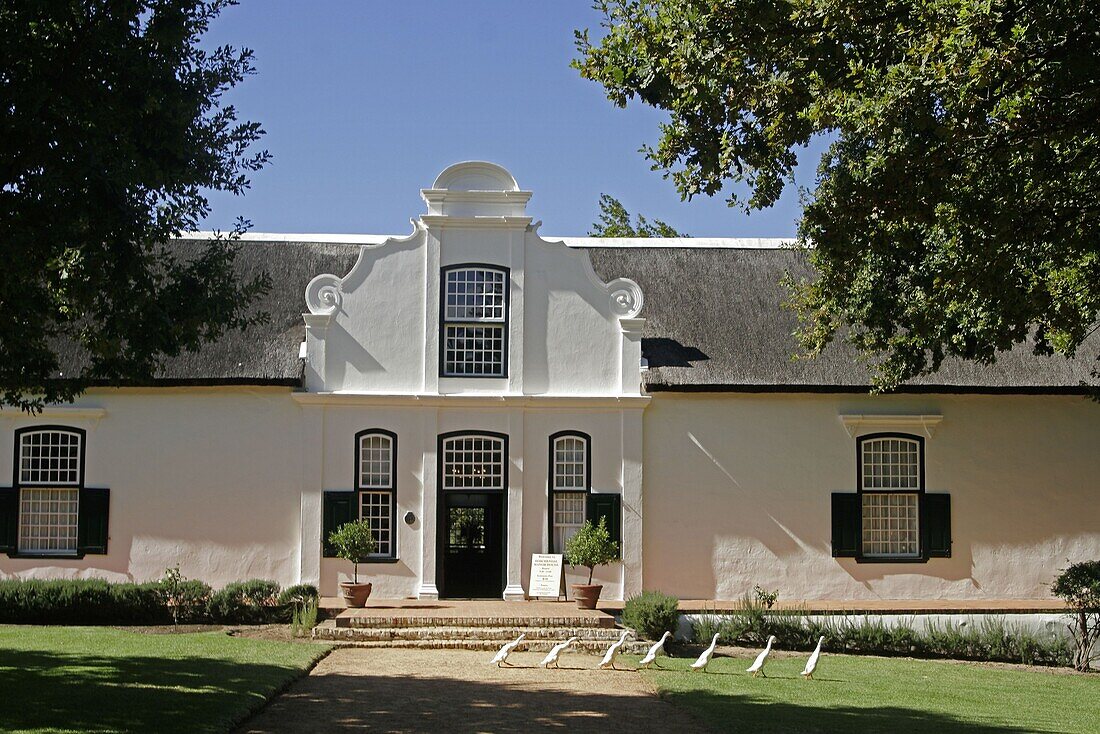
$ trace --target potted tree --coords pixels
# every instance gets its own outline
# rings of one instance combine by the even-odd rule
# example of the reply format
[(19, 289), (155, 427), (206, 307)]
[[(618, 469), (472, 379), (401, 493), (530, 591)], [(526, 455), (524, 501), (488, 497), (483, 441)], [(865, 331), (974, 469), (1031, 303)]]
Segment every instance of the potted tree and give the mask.
[(594, 526), (589, 519), (566, 543), (565, 556), (569, 565), (587, 567), (589, 571), (588, 584), (570, 584), (578, 607), (584, 609), (594, 609), (599, 599), (603, 586), (592, 582), (595, 566), (606, 565), (620, 558), (618, 543), (612, 540), (606, 525), (606, 518), (601, 518), (599, 524)]
[(366, 562), (376, 549), (376, 541), (367, 521), (361, 520), (347, 523), (330, 533), (329, 540), (338, 557), (353, 563), (353, 582), (343, 581), (339, 583), (342, 596), (349, 608), (363, 608), (372, 590), (372, 583), (358, 583), (357, 564)]

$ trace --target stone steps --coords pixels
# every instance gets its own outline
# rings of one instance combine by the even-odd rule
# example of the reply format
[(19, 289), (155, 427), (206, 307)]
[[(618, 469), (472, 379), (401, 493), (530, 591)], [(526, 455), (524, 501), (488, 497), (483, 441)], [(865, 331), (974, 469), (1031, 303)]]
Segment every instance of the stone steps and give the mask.
[[(597, 627), (491, 626), (452, 625), (391, 627), (340, 627), (331, 620), (326, 620), (313, 629), (313, 639), (355, 646), (428, 649), (454, 649), (496, 651), (505, 643), (524, 633), (528, 636), (516, 651), (547, 652), (553, 646), (573, 636), (581, 638), (569, 649), (591, 653), (603, 653), (621, 634), (621, 629)], [(622, 648), (624, 653), (643, 654), (651, 643), (628, 640)]]
[(615, 629), (615, 618), (609, 615), (537, 617), (531, 616), (472, 617), (460, 616), (405, 616), (359, 615), (345, 611), (336, 617), (335, 626), (342, 628), (380, 628), (384, 629), (403, 628), (519, 628), (596, 629)]

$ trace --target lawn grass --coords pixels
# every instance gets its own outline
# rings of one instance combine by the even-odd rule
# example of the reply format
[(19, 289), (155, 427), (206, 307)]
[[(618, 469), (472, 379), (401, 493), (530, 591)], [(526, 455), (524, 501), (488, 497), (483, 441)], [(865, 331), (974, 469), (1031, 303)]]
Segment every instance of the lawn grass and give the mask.
[(42, 627), (0, 626), (0, 732), (224, 732), (264, 703), (269, 696), (302, 673), (330, 648), (323, 645), (278, 642), (231, 637), (221, 632), (178, 634), (147, 634), (95, 627)]
[(766, 667), (767, 678), (753, 678), (745, 672), (752, 658), (716, 657), (705, 674), (687, 670), (693, 660), (660, 658), (660, 663), (671, 670), (654, 670), (644, 673), (665, 699), (691, 710), (698, 718), (722, 732), (783, 732), (787, 734), (849, 732), (923, 732), (973, 734), (981, 733), (1036, 732), (1095, 734), (1100, 731), (1100, 675), (1064, 674), (1052, 671), (1005, 669), (949, 662), (825, 654), (812, 681), (799, 679), (805, 657), (772, 659)]

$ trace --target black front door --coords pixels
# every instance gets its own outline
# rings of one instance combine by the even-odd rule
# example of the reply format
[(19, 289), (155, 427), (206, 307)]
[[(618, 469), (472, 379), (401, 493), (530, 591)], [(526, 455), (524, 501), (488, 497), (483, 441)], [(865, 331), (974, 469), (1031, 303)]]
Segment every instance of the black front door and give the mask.
[(504, 585), (503, 562), (504, 527), (503, 493), (466, 493), (447, 491), (443, 493), (443, 547), (441, 596), (452, 598), (502, 598)]

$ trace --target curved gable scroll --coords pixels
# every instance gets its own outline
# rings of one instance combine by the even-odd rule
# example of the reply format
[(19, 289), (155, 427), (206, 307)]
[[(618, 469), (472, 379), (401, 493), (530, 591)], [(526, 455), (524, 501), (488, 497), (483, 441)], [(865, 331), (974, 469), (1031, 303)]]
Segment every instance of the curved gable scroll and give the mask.
[(306, 305), (310, 314), (319, 315), (332, 315), (341, 311), (345, 294), (359, 286), (373, 267), (376, 262), (396, 247), (414, 245), (417, 237), (423, 233), (424, 227), (417, 219), (410, 219), (413, 230), (408, 236), (390, 238), (379, 244), (361, 246), (357, 260), (348, 273), (343, 276), (332, 274), (321, 274), (314, 277), (307, 285), (305, 292)]

